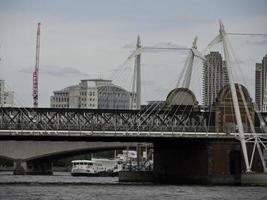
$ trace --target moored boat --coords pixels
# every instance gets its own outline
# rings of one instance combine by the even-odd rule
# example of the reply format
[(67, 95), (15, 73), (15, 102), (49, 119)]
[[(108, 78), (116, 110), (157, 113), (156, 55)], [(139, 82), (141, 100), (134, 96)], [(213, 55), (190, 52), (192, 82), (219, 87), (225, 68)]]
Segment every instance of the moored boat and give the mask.
[(99, 176), (100, 173), (104, 171), (105, 171), (103, 165), (100, 163), (96, 161), (90, 160), (74, 160), (73, 162), (72, 160), (72, 164), (71, 175), (74, 176)]

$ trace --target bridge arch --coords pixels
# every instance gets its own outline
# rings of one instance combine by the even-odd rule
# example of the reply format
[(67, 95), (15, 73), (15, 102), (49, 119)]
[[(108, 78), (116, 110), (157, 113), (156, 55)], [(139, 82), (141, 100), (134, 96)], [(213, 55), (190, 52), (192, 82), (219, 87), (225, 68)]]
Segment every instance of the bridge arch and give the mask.
[(92, 148), (90, 147), (82, 149), (76, 149), (68, 151), (62, 151), (50, 153), (48, 154), (40, 155), (33, 157), (31, 157), (24, 160), (26, 161), (30, 161), (46, 159), (50, 159), (65, 158), (77, 155), (80, 155), (86, 153), (95, 153), (104, 151), (115, 150), (121, 150), (126, 148), (126, 146), (116, 146), (112, 147), (99, 147), (101, 148), (94, 147)]
[(28, 161), (36, 159), (39, 159), (51, 157), (56, 157), (59, 155), (77, 154), (82, 152), (95, 151), (93, 152), (113, 149), (120, 149), (128, 147), (133, 147), (138, 145), (134, 142), (98, 142), (76, 141), (18, 141), (13, 141), (9, 140), (7, 141), (0, 141), (0, 147), (1, 157), (10, 159), (15, 160)]
[(0, 155), (0, 159), (2, 160), (13, 161), (14, 159), (10, 157), (2, 155)]

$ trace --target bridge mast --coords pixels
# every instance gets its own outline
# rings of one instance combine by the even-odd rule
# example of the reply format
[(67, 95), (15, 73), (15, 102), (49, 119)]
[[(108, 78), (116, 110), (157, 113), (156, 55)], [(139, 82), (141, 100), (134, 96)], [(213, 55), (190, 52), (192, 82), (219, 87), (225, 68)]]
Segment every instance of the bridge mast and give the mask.
[(186, 68), (186, 72), (182, 87), (190, 89), (189, 88), (191, 80), (193, 66), (194, 58), (195, 55), (193, 49), (197, 50), (197, 37), (195, 37), (194, 41), (193, 41), (191, 50), (190, 50), (188, 58), (188, 62), (185, 64), (187, 65)]
[(237, 94), (234, 81), (233, 78), (232, 70), (230, 64), (230, 59), (229, 50), (227, 42), (226, 33), (222, 21), (220, 21), (220, 25), (219, 36), (217, 39), (221, 41), (223, 45), (223, 47), (226, 63), (226, 67), (228, 74), (229, 78), (230, 88), (232, 96), (233, 101), (234, 109), (235, 114), (238, 127), (239, 134), (239, 138), (240, 140), (244, 158), (245, 163), (246, 167), (246, 172), (251, 172), (251, 170), (248, 159), (248, 156), (246, 144), (246, 140), (244, 134), (244, 130), (241, 117)]
[[(137, 54), (139, 55), (136, 55), (135, 59), (136, 77), (136, 108), (139, 109), (140, 109), (141, 103), (141, 54)], [(141, 44), (140, 37), (139, 34), (137, 38), (136, 49), (140, 49), (141, 48)]]

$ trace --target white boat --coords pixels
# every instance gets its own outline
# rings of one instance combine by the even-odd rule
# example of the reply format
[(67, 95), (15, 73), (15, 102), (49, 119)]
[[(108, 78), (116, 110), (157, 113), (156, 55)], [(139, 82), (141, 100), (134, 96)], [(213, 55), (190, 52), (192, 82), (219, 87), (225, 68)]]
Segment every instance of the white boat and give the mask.
[(90, 160), (76, 160), (72, 161), (72, 165), (71, 174), (73, 176), (115, 176), (117, 175), (117, 171), (115, 171), (115, 170), (117, 166), (117, 160), (103, 159), (94, 159)]
[(74, 176), (99, 176), (100, 173), (105, 171), (105, 169), (102, 164), (102, 163), (92, 160), (75, 160), (71, 162), (73, 163), (72, 164), (71, 175)]

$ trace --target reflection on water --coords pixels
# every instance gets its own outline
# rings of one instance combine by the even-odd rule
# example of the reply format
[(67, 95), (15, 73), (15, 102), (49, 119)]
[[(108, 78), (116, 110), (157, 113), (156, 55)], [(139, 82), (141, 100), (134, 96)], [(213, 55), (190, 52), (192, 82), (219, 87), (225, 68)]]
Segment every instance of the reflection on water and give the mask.
[(3, 172), (0, 176), (0, 199), (11, 200), (37, 199), (44, 200), (52, 200), (56, 199), (69, 200), (77, 199), (104, 200), (148, 200), (195, 199), (193, 200), (200, 199), (238, 199), (243, 200), (254, 199), (259, 199), (263, 200), (267, 199), (267, 187), (246, 187), (214, 186), (187, 186), (165, 185), (160, 185), (120, 184), (117, 177), (73, 177), (68, 173), (57, 173), (53, 176), (14, 176)]
[(10, 173), (0, 174), (0, 183), (21, 183), (26, 184), (30, 183), (41, 184), (72, 184), (70, 183), (77, 184), (106, 184), (118, 184), (118, 177), (75, 177), (71, 176), (69, 172), (55, 172), (54, 175), (47, 176), (41, 175), (12, 175), (12, 173)]

